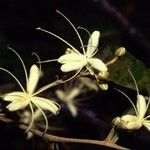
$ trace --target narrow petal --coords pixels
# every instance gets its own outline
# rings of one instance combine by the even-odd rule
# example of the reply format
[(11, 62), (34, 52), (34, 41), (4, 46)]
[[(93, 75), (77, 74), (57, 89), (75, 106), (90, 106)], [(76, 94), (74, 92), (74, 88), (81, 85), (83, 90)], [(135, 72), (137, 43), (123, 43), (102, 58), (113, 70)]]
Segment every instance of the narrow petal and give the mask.
[(65, 97), (65, 95), (64, 91), (60, 90), (56, 90), (56, 94), (59, 99), (63, 101), (64, 101)]
[(40, 75), (40, 73), (38, 67), (36, 65), (32, 65), (31, 69), (30, 70), (29, 79), (27, 87), (27, 93), (28, 91), (31, 95), (33, 93), (37, 85)]
[(143, 124), (150, 132), (150, 120), (145, 120), (144, 119)]
[(97, 48), (99, 43), (100, 32), (98, 31), (94, 31), (91, 35), (88, 42), (87, 49), (86, 53), (88, 57), (92, 57), (92, 56)]
[(137, 95), (137, 102), (136, 106), (137, 104), (137, 109), (139, 117), (142, 118), (145, 116), (146, 111), (147, 107), (146, 106), (146, 102), (144, 96), (140, 95)]
[(23, 92), (15, 91), (17, 92), (13, 92), (6, 94), (3, 95), (3, 100), (7, 101), (11, 101), (20, 100), (24, 95), (24, 93)]
[(75, 105), (71, 103), (68, 103), (67, 105), (73, 117), (76, 117), (77, 115), (77, 109)]
[(81, 61), (84, 57), (82, 54), (80, 55), (76, 53), (70, 53), (72, 54), (68, 54), (62, 55), (62, 56), (58, 58), (58, 62), (62, 64), (67, 63), (73, 61)]
[(23, 109), (28, 105), (28, 101), (26, 100), (22, 100), (18, 99), (20, 100), (15, 100), (6, 107), (9, 111), (15, 111)]
[(58, 114), (58, 113), (60, 109), (59, 103), (58, 105), (56, 102), (55, 102), (51, 100), (44, 98), (38, 97), (34, 96), (36, 97), (32, 97), (31, 101), (36, 105), (40, 107), (40, 108), (44, 110), (48, 110), (54, 114)]
[(61, 66), (61, 71), (64, 72), (68, 72), (78, 70), (84, 67), (86, 64), (85, 62), (78, 62), (74, 61), (76, 62), (72, 61), (67, 63), (66, 63)]
[(125, 115), (121, 117), (121, 123), (123, 128), (126, 129), (131, 129), (131, 130), (135, 129), (139, 129), (142, 125), (142, 119), (141, 121), (138, 117), (137, 119), (137, 116), (131, 115)]
[(90, 58), (92, 59), (88, 59), (90, 60), (88, 61), (91, 66), (95, 69), (99, 71), (106, 71), (109, 69), (107, 67), (100, 59), (96, 58)]
[(72, 89), (67, 96), (67, 99), (70, 100), (74, 99), (77, 95), (78, 96), (81, 91), (80, 88), (76, 88), (76, 87)]

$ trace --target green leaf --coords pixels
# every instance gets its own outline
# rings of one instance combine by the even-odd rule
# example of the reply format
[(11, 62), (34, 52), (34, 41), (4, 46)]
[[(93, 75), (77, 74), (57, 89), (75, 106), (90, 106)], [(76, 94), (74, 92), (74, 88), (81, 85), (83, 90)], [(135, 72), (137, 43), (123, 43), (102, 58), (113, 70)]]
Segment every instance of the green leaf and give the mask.
[(139, 90), (146, 90), (150, 95), (150, 69), (145, 66), (143, 62), (135, 58), (131, 53), (127, 52), (124, 57), (118, 60), (114, 64), (109, 67), (110, 77), (109, 75), (109, 80), (110, 80), (122, 86), (129, 87), (127, 88), (135, 89), (135, 85), (133, 80), (128, 70), (129, 68), (135, 78), (136, 81), (138, 86)]

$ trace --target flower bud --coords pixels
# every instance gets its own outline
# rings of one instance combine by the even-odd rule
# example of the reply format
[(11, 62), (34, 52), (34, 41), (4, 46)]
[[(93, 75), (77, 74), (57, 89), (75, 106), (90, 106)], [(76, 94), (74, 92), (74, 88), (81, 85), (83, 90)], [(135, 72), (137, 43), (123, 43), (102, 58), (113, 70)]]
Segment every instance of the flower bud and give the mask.
[(121, 47), (119, 48), (115, 51), (115, 55), (119, 57), (123, 56), (126, 52), (126, 51), (125, 47)]
[(102, 90), (108, 90), (108, 84), (104, 83), (100, 83), (102, 84), (99, 84), (99, 88)]

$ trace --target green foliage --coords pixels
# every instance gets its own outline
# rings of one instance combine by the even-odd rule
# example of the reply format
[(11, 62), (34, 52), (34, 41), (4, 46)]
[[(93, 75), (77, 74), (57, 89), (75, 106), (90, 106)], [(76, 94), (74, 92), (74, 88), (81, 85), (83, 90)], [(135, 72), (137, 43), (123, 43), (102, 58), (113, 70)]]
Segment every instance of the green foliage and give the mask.
[(110, 80), (120, 85), (130, 88), (135, 89), (135, 85), (132, 78), (131, 77), (128, 71), (128, 69), (130, 69), (137, 82), (140, 91), (141, 90), (146, 90), (150, 95), (150, 69), (146, 67), (147, 66), (143, 64), (143, 62), (135, 58), (132, 54), (127, 51), (127, 52), (124, 57), (119, 60), (109, 67), (110, 73), (109, 80)]

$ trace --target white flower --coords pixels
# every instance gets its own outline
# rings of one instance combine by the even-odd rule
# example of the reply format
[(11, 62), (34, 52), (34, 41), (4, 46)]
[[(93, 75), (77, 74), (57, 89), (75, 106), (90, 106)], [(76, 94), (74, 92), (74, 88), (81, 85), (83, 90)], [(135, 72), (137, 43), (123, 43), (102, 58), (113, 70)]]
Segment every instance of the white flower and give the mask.
[(57, 90), (56, 93), (56, 94), (61, 101), (67, 104), (67, 106), (69, 109), (73, 117), (76, 117), (78, 112), (77, 111), (77, 107), (75, 106), (75, 102), (74, 101), (75, 97), (76, 97), (80, 94), (81, 90), (80, 88), (76, 87), (70, 89), (69, 88), (65, 91), (61, 90)]
[(84, 47), (82, 47), (83, 49), (84, 54), (83, 54), (76, 50), (77, 51), (73, 51), (72, 49), (72, 52), (68, 54), (62, 55), (58, 60), (59, 63), (64, 64), (61, 66), (61, 70), (64, 72), (67, 72), (76, 70), (80, 70), (84, 67), (92, 73), (94, 71), (91, 69), (95, 69), (99, 71), (99, 72), (103, 71), (107, 71), (107, 67), (106, 66), (101, 60), (97, 58), (93, 58), (93, 57), (96, 53), (98, 45), (98, 44), (100, 33), (99, 31), (94, 31), (90, 37), (89, 40), (86, 51), (84, 51)]
[(120, 128), (132, 130), (141, 128), (142, 126), (146, 127), (150, 132), (150, 120), (148, 120), (150, 117), (150, 115), (146, 116), (147, 111), (149, 107), (150, 101), (150, 96), (147, 103), (146, 100), (146, 98), (142, 95), (139, 94), (138, 88), (135, 80), (133, 76), (130, 71), (129, 71), (131, 75), (134, 80), (136, 86), (137, 92), (137, 98), (136, 107), (131, 100), (126, 94), (119, 90), (118, 91), (122, 93), (130, 102), (132, 105), (135, 112), (135, 115), (131, 114), (127, 114), (122, 116), (123, 117), (118, 117), (114, 118), (112, 122), (117, 126)]
[(57, 91), (56, 89), (56, 94), (59, 99), (60, 100), (67, 105), (67, 106), (71, 113), (73, 117), (76, 117), (78, 113), (78, 112), (77, 108), (75, 104), (76, 104), (75, 98), (81, 94), (82, 92), (82, 88), (83, 88), (82, 84), (78, 84), (80, 83), (76, 81), (74, 83), (72, 82), (68, 84), (65, 84), (63, 88), (63, 90), (58, 89)]
[(47, 110), (51, 112), (56, 115), (59, 111), (60, 108), (58, 104), (55, 102), (46, 98), (40, 97), (36, 95), (38, 94), (45, 90), (45, 87), (40, 89), (36, 92), (35, 93), (35, 89), (38, 83), (40, 75), (40, 71), (36, 65), (32, 65), (32, 68), (31, 66), (29, 77), (28, 77), (26, 69), (24, 64), (20, 56), (12, 49), (11, 49), (19, 58), (20, 59), (23, 66), (25, 72), (26, 82), (26, 89), (24, 89), (22, 85), (18, 79), (10, 72), (7, 70), (3, 68), (0, 68), (0, 70), (2, 70), (8, 73), (16, 80), (20, 87), (21, 87), (22, 91), (17, 91), (5, 94), (2, 97), (4, 101), (8, 101), (11, 102), (7, 107), (8, 110), (11, 111), (15, 111), (23, 109), (28, 106), (30, 107), (32, 115), (32, 120), (29, 126), (27, 131), (30, 129), (33, 123), (34, 119), (34, 111), (33, 104), (40, 110), (44, 117), (46, 122), (46, 127), (45, 131), (47, 130), (48, 126), (48, 121), (46, 116), (43, 110)]
[[(58, 58), (57, 61), (62, 64), (61, 69), (62, 73), (63, 72), (77, 71), (76, 75), (77, 74), (84, 68), (82, 67), (86, 67), (86, 69), (92, 74), (94, 74), (93, 69), (94, 69), (100, 72), (103, 71), (107, 71), (107, 67), (103, 62), (103, 61), (97, 58), (94, 58), (95, 54), (97, 53), (98, 49), (97, 49), (99, 41), (100, 33), (99, 31), (95, 31), (91, 34), (89, 38), (88, 43), (86, 46), (84, 45), (80, 35), (79, 34), (79, 33), (75, 27), (66, 16), (64, 16), (61, 12), (57, 11), (57, 13), (61, 14), (69, 23), (73, 28), (77, 35), (80, 41), (82, 50), (83, 53), (81, 53), (75, 48), (70, 44), (62, 38), (57, 35), (53, 33), (40, 28), (36, 28), (39, 30), (43, 31), (52, 35), (56, 37), (68, 45), (70, 48), (66, 49), (69, 50), (69, 53), (67, 53)], [(57, 60), (46, 60), (48, 61), (43, 61), (42, 63), (46, 62), (55, 61)], [(85, 30), (89, 33), (86, 29), (83, 30)], [(87, 47), (86, 49), (85, 51), (85, 47)]]

